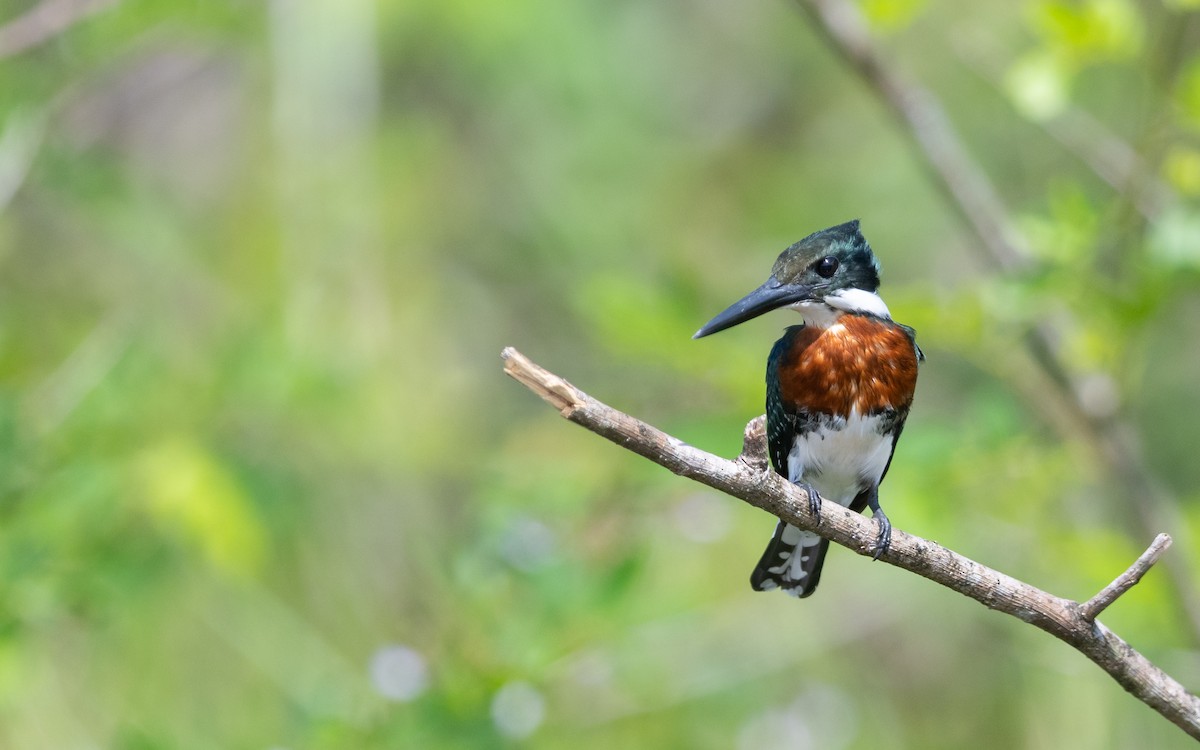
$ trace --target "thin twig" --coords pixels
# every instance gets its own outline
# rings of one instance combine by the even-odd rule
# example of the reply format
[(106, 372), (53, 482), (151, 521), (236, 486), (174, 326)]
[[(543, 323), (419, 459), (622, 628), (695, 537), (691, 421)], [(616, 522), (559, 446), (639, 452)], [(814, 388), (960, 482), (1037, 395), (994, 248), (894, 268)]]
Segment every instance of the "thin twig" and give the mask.
[[(877, 527), (871, 520), (830, 502), (823, 506), (819, 520), (810, 511), (805, 493), (762, 465), (753, 457), (730, 461), (700, 450), (589, 396), (560, 377), (537, 365), (511, 347), (503, 350), (504, 370), (554, 407), (565, 418), (676, 473), (743, 500), (805, 530), (814, 532), (863, 556), (873, 554)], [(933, 542), (893, 528), (890, 548), (878, 559), (917, 574), (1046, 631), (1080, 651), (1117, 681), (1122, 687), (1196, 739), (1200, 739), (1200, 699), (1099, 622), (1084, 619), (1080, 604), (1051, 594), (967, 558)], [(753, 423), (748, 427), (745, 451), (757, 453), (761, 448)]]
[(1171, 545), (1172, 539), (1168, 534), (1160, 533), (1151, 544), (1128, 569), (1080, 607), (1080, 616), (1087, 621), (1092, 621), (1118, 598), (1139, 582), (1148, 571)]

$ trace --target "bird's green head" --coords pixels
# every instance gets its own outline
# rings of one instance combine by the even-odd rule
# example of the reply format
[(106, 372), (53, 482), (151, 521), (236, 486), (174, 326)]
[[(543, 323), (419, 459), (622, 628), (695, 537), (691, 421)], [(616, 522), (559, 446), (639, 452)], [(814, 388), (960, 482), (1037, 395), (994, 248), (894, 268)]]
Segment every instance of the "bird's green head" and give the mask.
[(783, 251), (774, 264), (771, 275), (764, 284), (715, 317), (697, 332), (693, 338), (700, 338), (736, 325), (778, 308), (793, 307), (804, 313), (806, 309), (865, 313), (882, 317), (890, 317), (886, 307), (876, 293), (879, 286), (879, 265), (868, 243), (859, 230), (859, 220), (855, 220), (811, 234)]

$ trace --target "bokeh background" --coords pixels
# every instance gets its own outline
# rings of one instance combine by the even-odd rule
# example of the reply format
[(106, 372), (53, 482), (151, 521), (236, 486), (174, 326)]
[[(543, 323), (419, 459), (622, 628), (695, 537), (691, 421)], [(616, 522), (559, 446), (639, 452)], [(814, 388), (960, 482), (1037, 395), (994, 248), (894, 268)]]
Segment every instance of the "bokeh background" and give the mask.
[(1167, 559), (1101, 619), (1187, 685), (1200, 687), (1200, 592), (1189, 585), (1200, 556), (1200, 423), (1200, 29), (1196, 2), (864, 0), (857, 4), (890, 68), (934, 94), (991, 181), (1029, 255), (1016, 272), (998, 274), (898, 123), (795, 3), (691, 0), (326, 1), (16, 0), (0, 4), (0, 740), (2, 748), (1065, 748), (1185, 747), (1186, 737), (1052, 637), (907, 573), (833, 549), (818, 595), (805, 601), (751, 592), (746, 579), (774, 525), (764, 513), (676, 477), (565, 422), (501, 371), (500, 348), (510, 344), (595, 395), (714, 453), (736, 455), (745, 422), (762, 411), (764, 357), (789, 317), (781, 312), (697, 343), (690, 333), (764, 278), (777, 252), (809, 232), (858, 216), (884, 267), (883, 294), (897, 319), (914, 325), (927, 355), (916, 403), (882, 495), (893, 523), (1060, 595), (1085, 599), (1125, 568), (1159, 530), (1177, 537)]

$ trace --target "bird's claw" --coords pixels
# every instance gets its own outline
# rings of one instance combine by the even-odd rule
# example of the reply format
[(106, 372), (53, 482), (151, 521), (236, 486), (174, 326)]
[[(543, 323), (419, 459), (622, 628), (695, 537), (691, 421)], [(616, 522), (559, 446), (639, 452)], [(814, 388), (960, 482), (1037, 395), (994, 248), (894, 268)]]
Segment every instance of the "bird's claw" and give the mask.
[(822, 499), (818, 492), (811, 484), (805, 483), (799, 483), (798, 486), (806, 492), (808, 499), (809, 510), (816, 520), (819, 524), (820, 518), (820, 512), (822, 503)]
[(873, 515), (879, 526), (879, 532), (876, 541), (872, 559), (877, 561), (890, 547), (892, 528), (889, 520), (882, 510), (876, 509)]

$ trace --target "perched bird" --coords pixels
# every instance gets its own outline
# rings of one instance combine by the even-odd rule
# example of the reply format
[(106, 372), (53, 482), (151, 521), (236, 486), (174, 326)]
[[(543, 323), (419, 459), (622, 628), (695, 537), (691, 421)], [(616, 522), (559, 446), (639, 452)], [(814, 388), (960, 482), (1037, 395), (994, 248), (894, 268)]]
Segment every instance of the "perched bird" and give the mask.
[[(889, 548), (892, 526), (879, 504), (879, 485), (886, 473), (913, 400), (919, 362), (924, 359), (912, 329), (894, 321), (879, 294), (879, 265), (856, 220), (814, 233), (789, 247), (778, 258), (767, 281), (704, 325), (692, 338), (710, 335), (781, 307), (799, 311), (804, 324), (788, 327), (769, 354), (766, 376), (766, 410), (769, 459), (776, 472), (807, 491), (812, 512), (819, 514), (822, 498), (861, 512), (869, 506), (879, 527), (874, 553), (876, 559)], [(811, 595), (818, 584), (829, 541), (781, 521), (750, 579), (754, 590), (782, 589), (797, 598)]]

